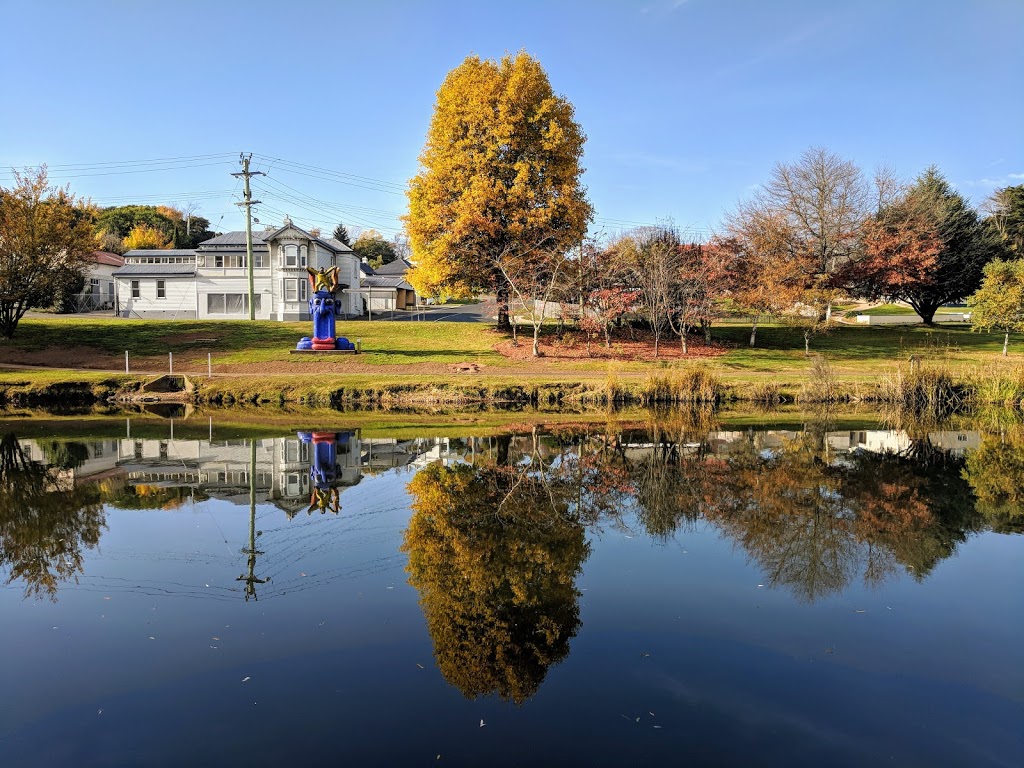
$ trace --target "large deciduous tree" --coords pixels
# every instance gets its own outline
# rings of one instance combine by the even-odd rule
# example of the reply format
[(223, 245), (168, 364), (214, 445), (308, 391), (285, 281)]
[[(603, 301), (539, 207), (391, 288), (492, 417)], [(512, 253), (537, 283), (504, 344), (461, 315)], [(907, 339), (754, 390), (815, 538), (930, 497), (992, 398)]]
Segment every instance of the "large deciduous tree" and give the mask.
[(790, 232), (793, 252), (804, 262), (808, 277), (808, 287), (818, 292), (824, 300), (825, 320), (830, 316), (832, 299), (827, 293), (837, 288), (836, 278), (844, 266), (858, 255), (860, 243), (860, 227), (871, 207), (872, 197), (869, 186), (857, 165), (821, 147), (812, 147), (805, 151), (797, 163), (777, 163), (773, 169), (771, 179), (758, 191), (752, 205), (760, 210), (783, 218)]
[(0, 330), (7, 339), (13, 336), (20, 320), (30, 308), (52, 306), (61, 286), (82, 273), (90, 262), (90, 254), (97, 247), (92, 225), (95, 212), (90, 204), (76, 199), (67, 189), (50, 186), (44, 166), (36, 173), (14, 173), (15, 183), (11, 189), (0, 188)]
[(984, 267), (994, 254), (991, 238), (987, 237), (977, 213), (960, 194), (955, 192), (936, 167), (930, 167), (897, 199), (877, 212), (864, 226), (864, 257), (848, 269), (851, 286), (861, 295), (907, 301), (927, 324), (932, 324), (936, 311), (945, 303), (962, 300), (972, 294), (980, 284)]
[(575, 120), (573, 107), (565, 98), (556, 95), (541, 64), (529, 54), (522, 52), (497, 61), (471, 56), (449, 73), (439, 90), (424, 149), (420, 156), (421, 171), (410, 181), (407, 227), (416, 266), (409, 278), (423, 295), (494, 290), (498, 298), (498, 326), (508, 328), (509, 287), (497, 259), (518, 260), (525, 266), (533, 259), (545, 260), (553, 253), (563, 253), (582, 239), (593, 213), (581, 182), (584, 134)]
[(984, 267), (984, 279), (978, 291), (970, 297), (969, 302), (972, 312), (972, 322), (975, 328), (982, 331), (997, 330), (1004, 332), (1003, 357), (1008, 354), (1009, 336), (1011, 332), (1024, 332), (1024, 258), (1012, 261), (994, 260)]

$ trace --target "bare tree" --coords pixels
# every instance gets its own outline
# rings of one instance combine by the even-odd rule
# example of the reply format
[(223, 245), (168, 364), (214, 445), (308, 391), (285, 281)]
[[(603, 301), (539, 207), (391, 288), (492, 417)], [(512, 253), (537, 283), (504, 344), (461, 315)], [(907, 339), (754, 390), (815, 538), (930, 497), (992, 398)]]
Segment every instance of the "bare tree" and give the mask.
[(670, 326), (670, 313), (677, 295), (680, 276), (679, 237), (672, 225), (657, 227), (641, 228), (619, 242), (622, 255), (628, 264), (631, 283), (642, 299), (642, 311), (654, 335), (655, 345), (655, 358), (659, 357), (661, 336), (666, 328)]
[[(772, 177), (756, 195), (754, 204), (763, 209), (784, 215), (795, 239), (796, 248), (804, 253), (814, 270), (813, 281), (817, 290), (824, 291), (836, 288), (834, 280), (841, 268), (858, 254), (861, 226), (876, 200), (872, 199), (870, 188), (858, 166), (821, 147), (812, 147), (804, 152), (798, 162), (790, 164), (779, 163), (773, 168)], [(830, 319), (832, 302), (827, 296), (824, 307), (824, 320)]]
[[(540, 332), (553, 299), (560, 287), (560, 280), (567, 263), (565, 255), (556, 249), (548, 249), (549, 240), (545, 239), (529, 249), (507, 248), (494, 258), (494, 266), (503, 278), (513, 299), (518, 303), (533, 332), (532, 353), (534, 357), (540, 357), (539, 342)], [(514, 335), (518, 317), (513, 307), (509, 310)]]

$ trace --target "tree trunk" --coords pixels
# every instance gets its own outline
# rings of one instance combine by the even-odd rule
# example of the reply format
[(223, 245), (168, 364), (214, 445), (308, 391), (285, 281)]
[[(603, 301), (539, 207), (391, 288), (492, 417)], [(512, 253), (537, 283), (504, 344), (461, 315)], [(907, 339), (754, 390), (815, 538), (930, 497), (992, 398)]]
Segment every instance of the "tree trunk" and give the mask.
[(535, 323), (533, 331), (533, 344), (532, 353), (534, 357), (540, 357), (539, 345), (539, 341), (540, 323)]
[(606, 324), (604, 328), (605, 347), (610, 349), (610, 327)]
[(510, 326), (512, 333), (512, 347), (518, 347), (517, 330), (517, 324), (512, 322)]
[(831, 320), (832, 308), (832, 304), (830, 300), (827, 305), (824, 318), (825, 322), (829, 322)]
[(805, 350), (805, 357), (809, 356), (810, 352), (809, 347), (809, 343), (811, 335), (810, 330), (804, 330)]
[(758, 318), (755, 314), (752, 319), (752, 329), (750, 337), (749, 346), (753, 347), (755, 346), (756, 336), (758, 322)]
[(660, 333), (656, 328), (654, 331), (655, 346), (654, 347), (654, 356), (656, 360), (659, 355), (659, 351)]
[(503, 331), (508, 331), (511, 327), (509, 312), (509, 296), (510, 290), (507, 282), (502, 275), (499, 285), (496, 290), (497, 314), (497, 329)]
[(681, 347), (683, 355), (688, 354), (688, 349), (686, 328), (684, 327), (681, 331), (680, 335), (681, 339)]
[(1009, 331), (1005, 331), (1004, 342), (1002, 353), (1003, 356), (1006, 357), (1008, 353)]
[(934, 315), (942, 302), (928, 301), (917, 302), (911, 301), (910, 303), (912, 307), (922, 319), (924, 324), (930, 326), (934, 325)]
[(702, 327), (704, 334), (704, 339), (707, 344), (712, 344), (712, 325), (710, 321), (702, 321)]
[(8, 300), (0, 302), (0, 330), (5, 338), (11, 339), (15, 333), (19, 322), (23, 313), (20, 310), (20, 303)]

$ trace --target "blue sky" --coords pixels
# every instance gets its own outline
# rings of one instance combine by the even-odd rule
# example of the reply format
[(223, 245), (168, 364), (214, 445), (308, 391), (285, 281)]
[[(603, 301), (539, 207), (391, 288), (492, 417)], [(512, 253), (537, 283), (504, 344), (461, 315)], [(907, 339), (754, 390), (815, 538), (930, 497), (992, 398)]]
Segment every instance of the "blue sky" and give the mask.
[[(584, 180), (597, 213), (595, 228), (606, 232), (669, 218), (701, 235), (717, 225), (723, 213), (768, 176), (774, 162), (794, 160), (809, 145), (823, 145), (870, 170), (883, 162), (910, 178), (932, 163), (978, 204), (997, 186), (1024, 183), (1024, 3), (1019, 0), (856, 0), (773, 2), (769, 0), (660, 0), (567, 2), (303, 2), (16, 2), (5, 0), (5, 62), (0, 78), (5, 115), (0, 124), (0, 184), (9, 184), (8, 167), (49, 163), (53, 177), (101, 203), (193, 201), (221, 230), (240, 227), (234, 171), (240, 150), (255, 152), (254, 167), (270, 173), (257, 183), (261, 221), (279, 221), (284, 211), (305, 225), (327, 228), (336, 220), (392, 234), (405, 207), (402, 185), (415, 173), (436, 92), (446, 73), (471, 52), (490, 58), (525, 48), (543, 63), (556, 90), (571, 101), (587, 137)], [(195, 158), (155, 164), (122, 164), (156, 158)]]

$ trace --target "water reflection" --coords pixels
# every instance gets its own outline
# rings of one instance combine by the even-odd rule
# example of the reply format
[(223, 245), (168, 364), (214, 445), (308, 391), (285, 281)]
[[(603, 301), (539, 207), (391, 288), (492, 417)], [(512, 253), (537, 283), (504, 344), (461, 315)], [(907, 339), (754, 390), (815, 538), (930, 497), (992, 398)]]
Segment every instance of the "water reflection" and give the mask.
[(99, 489), (93, 485), (77, 486), (69, 472), (85, 460), (80, 444), (44, 442), (39, 448), (54, 462), (49, 466), (33, 459), (13, 434), (7, 433), (0, 440), (0, 567), (9, 571), (6, 583), (24, 582), (26, 597), (46, 596), (55, 600), (59, 583), (77, 579), (83, 568), (84, 550), (96, 547), (105, 526), (105, 516)]
[(469, 698), (490, 694), (521, 704), (538, 690), (549, 668), (569, 654), (569, 642), (580, 626), (576, 579), (589, 552), (582, 525), (568, 513), (569, 505), (561, 487), (542, 473), (532, 473), (526, 467), (487, 463), (445, 465), (435, 462), (418, 473), (409, 484), (413, 510), (402, 549), (409, 554), (409, 581), (418, 591), (434, 647), (435, 660), (445, 679)]
[[(485, 438), (405, 440), (363, 437), (357, 432), (316, 431), (252, 440), (143, 439), (126, 437), (75, 441), (4, 438), (0, 514), (0, 562), (8, 571), (8, 582), (23, 581), (27, 595), (56, 595), (59, 584), (82, 573), (83, 551), (98, 545), (105, 519), (103, 503), (122, 509), (171, 509), (213, 498), (250, 506), (250, 538), (240, 554), (246, 555), (245, 596), (254, 598), (259, 584), (255, 505), (269, 502), (287, 514), (341, 512), (343, 491), (366, 476), (401, 466), (418, 473), (409, 487), (414, 508), (405, 543), (411, 574), (436, 637), (465, 638), (471, 624), (486, 634), (465, 646), (480, 657), (456, 663), (452, 643), (440, 640), (438, 656), (449, 670), (476, 668), (472, 690), (492, 690), (519, 702), (564, 653), (576, 625), (574, 580), (588, 554), (582, 539), (587, 525), (639, 525), (650, 537), (666, 540), (695, 525), (715, 525), (762, 570), (767, 585), (784, 588), (805, 602), (837, 594), (858, 580), (875, 587), (903, 571), (922, 580), (972, 533), (986, 528), (1005, 533), (1024, 532), (1024, 430), (1018, 426), (993, 433), (947, 430), (835, 430), (824, 420), (811, 421), (800, 430), (722, 430), (706, 417), (664, 417), (639, 430), (578, 428)], [(543, 640), (543, 644), (509, 656), (509, 640), (498, 641), (507, 623)], [(493, 669), (501, 659), (519, 670), (515, 673)], [(461, 594), (465, 607), (443, 606), (438, 594), (451, 604)], [(472, 569), (490, 571), (490, 582), (473, 576)], [(452, 592), (452, 578), (466, 589)], [(529, 613), (509, 619), (508, 610)]]

